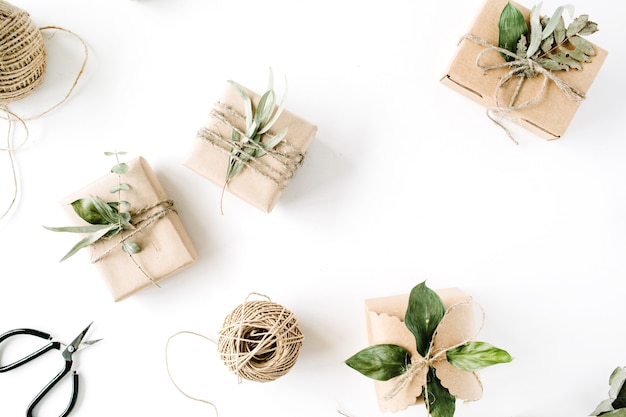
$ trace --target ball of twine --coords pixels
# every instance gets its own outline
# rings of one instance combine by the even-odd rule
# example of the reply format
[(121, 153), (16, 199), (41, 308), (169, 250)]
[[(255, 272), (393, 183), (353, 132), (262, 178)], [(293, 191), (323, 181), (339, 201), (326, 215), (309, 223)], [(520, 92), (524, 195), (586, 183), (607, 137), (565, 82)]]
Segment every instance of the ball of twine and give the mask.
[(0, 0), (0, 105), (5, 105), (23, 99), (34, 91), (41, 84), (46, 68), (46, 55), (44, 42), (39, 29), (34, 25), (28, 13), (4, 1)]
[(236, 308), (226, 317), (218, 338), (217, 349), (225, 365), (238, 376), (241, 382), (242, 378), (253, 381), (266, 382), (274, 380), (287, 373), (295, 364), (301, 349), (303, 337), (293, 313), (284, 307), (270, 301), (261, 300), (257, 301), (247, 301)]

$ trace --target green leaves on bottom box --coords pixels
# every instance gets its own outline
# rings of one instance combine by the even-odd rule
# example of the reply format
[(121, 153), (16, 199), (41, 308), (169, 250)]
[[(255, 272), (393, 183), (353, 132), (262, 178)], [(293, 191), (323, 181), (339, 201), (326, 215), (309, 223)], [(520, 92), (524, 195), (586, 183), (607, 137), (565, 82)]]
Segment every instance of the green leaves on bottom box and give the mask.
[(397, 377), (401, 390), (403, 378), (412, 379), (418, 374), (423, 375), (425, 379), (422, 392), (428, 412), (434, 417), (453, 417), (455, 410), (456, 398), (441, 382), (436, 373), (436, 362), (446, 361), (460, 371), (473, 372), (495, 364), (510, 362), (512, 358), (508, 352), (484, 342), (469, 341), (434, 352), (434, 340), (440, 324), (448, 312), (438, 294), (429, 288), (423, 282), (413, 288), (410, 294), (404, 321), (407, 328), (414, 336), (417, 355), (413, 356), (411, 352), (405, 348), (394, 344), (380, 344), (368, 347), (360, 351), (345, 361), (347, 365), (368, 377), (380, 381), (387, 381)]

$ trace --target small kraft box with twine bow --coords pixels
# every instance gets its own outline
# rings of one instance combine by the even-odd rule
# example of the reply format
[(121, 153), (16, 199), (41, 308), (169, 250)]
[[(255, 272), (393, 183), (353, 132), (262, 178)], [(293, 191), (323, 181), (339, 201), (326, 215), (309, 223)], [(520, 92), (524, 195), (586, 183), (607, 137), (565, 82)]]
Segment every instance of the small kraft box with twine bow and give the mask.
[[(197, 253), (180, 219), (173, 202), (167, 195), (147, 161), (141, 156), (128, 162), (128, 171), (123, 174), (124, 182), (130, 185), (130, 189), (121, 191), (121, 198), (131, 203), (131, 221), (136, 227), (108, 239), (101, 239), (94, 244), (86, 247), (96, 268), (99, 272), (115, 301), (120, 301), (151, 285), (158, 286), (158, 282), (193, 264), (197, 257)], [(109, 173), (82, 189), (62, 199), (61, 203), (71, 222), (78, 226), (86, 224), (74, 211), (70, 204), (78, 199), (94, 196), (109, 201), (113, 198), (110, 189), (118, 180), (116, 173)], [(131, 237), (134, 242), (142, 249), (132, 255), (122, 250), (122, 240)]]
[[(528, 103), (528, 105), (514, 106), (509, 105), (518, 85), (519, 77), (515, 76), (503, 85), (498, 86), (502, 79), (511, 71), (511, 67), (502, 67), (485, 70), (485, 67), (495, 66), (506, 61), (496, 50), (491, 50), (481, 55), (487, 48), (497, 47), (499, 42), (499, 16), (509, 0), (487, 0), (484, 4), (466, 36), (461, 40), (456, 53), (446, 73), (441, 80), (443, 84), (479, 103), (488, 109), (506, 113), (505, 118), (518, 124), (533, 133), (547, 140), (557, 139), (563, 136), (579, 107), (582, 99), (589, 90), (607, 55), (607, 51), (592, 44), (596, 54), (590, 57), (592, 62), (582, 62), (582, 70), (574, 69), (554, 71), (549, 72), (562, 82), (563, 89), (552, 80), (548, 80), (544, 88), (544, 75), (523, 79), (523, 85), (514, 103)], [(514, 2), (510, 2), (521, 11), (528, 25), (530, 10)], [(574, 97), (569, 97), (565, 90), (577, 91)], [(498, 104), (495, 102), (498, 94)]]
[[(388, 344), (393, 344), (405, 348), (413, 358), (419, 355), (416, 350), (415, 338), (404, 323), (410, 294), (402, 294), (365, 300), (368, 341), (369, 346)], [(478, 331), (476, 304), (472, 302), (472, 298), (456, 287), (436, 290), (447, 311), (443, 324), (438, 327), (434, 341), (434, 350), (441, 351), (473, 338)], [(423, 391), (424, 380), (417, 373), (413, 378), (404, 378), (407, 383), (398, 388), (398, 382), (402, 377), (394, 378), (386, 381), (378, 380), (374, 381), (378, 404), (381, 411), (394, 412), (404, 410), (411, 406), (424, 402)], [(459, 370), (445, 360), (437, 360), (434, 365), (441, 383), (456, 397), (465, 401), (478, 400), (482, 395), (482, 385), (476, 373)]]
[[(264, 149), (262, 156), (256, 157), (243, 161), (243, 169), (231, 179), (226, 178), (233, 150), (245, 146), (243, 140), (232, 141), (233, 131), (240, 132), (240, 137), (244, 138), (246, 129), (245, 103), (240, 94), (232, 84), (228, 84), (221, 97), (212, 110), (207, 123), (198, 133), (191, 152), (184, 165), (190, 169), (264, 212), (271, 212), (289, 182), (303, 162), (305, 155), (317, 132), (317, 127), (287, 110), (283, 111), (269, 131), (264, 134), (261, 143), (265, 142), (287, 128), (287, 133), (283, 140), (273, 149)], [(258, 107), (260, 96), (247, 88), (241, 87), (250, 98), (254, 109)]]

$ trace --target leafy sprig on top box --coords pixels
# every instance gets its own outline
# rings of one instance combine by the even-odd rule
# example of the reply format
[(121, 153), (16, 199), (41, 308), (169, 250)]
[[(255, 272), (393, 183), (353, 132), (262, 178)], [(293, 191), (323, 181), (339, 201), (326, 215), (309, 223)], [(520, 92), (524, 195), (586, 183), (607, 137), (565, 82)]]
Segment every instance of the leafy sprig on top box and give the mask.
[[(412, 357), (411, 352), (404, 347), (393, 344), (381, 344), (370, 346), (360, 351), (345, 361), (347, 365), (368, 377), (380, 381), (389, 381), (396, 377), (396, 391), (418, 374), (424, 374), (426, 380), (421, 390), (428, 413), (434, 417), (450, 417), (455, 414), (456, 398), (442, 383), (437, 375), (435, 365), (437, 361), (447, 360), (456, 370), (473, 372), (495, 364), (510, 362), (512, 358), (508, 352), (484, 342), (476, 341), (469, 341), (435, 352), (434, 341), (440, 324), (448, 312), (440, 296), (423, 282), (413, 288), (410, 294), (404, 321), (407, 328), (415, 338), (415, 346), (418, 356)], [(391, 392), (388, 396), (393, 396), (398, 392)]]
[[(558, 7), (550, 17), (540, 15), (542, 3), (534, 6), (531, 10), (528, 27), (521, 11), (509, 1), (501, 12), (499, 23), (499, 47), (508, 50), (518, 57), (524, 57), (534, 61), (546, 69), (552, 71), (576, 69), (583, 70), (582, 63), (591, 62), (592, 58), (596, 53), (591, 43), (583, 37), (595, 33), (598, 29), (598, 25), (594, 22), (589, 20), (589, 16), (585, 14), (575, 18), (566, 27), (562, 12), (567, 10), (571, 17), (574, 13), (574, 6), (568, 5)], [(524, 75), (530, 77), (537, 75), (531, 68), (526, 68)], [(508, 61), (516, 60), (514, 56), (503, 54), (504, 58)]]
[(601, 402), (591, 414), (592, 416), (615, 417), (626, 417), (626, 368), (622, 367), (617, 367), (612, 373), (609, 379), (609, 398)]
[[(105, 152), (105, 156), (115, 156), (116, 164), (111, 168), (111, 172), (117, 175), (118, 181), (110, 187), (109, 192), (117, 195), (117, 201), (107, 202), (97, 196), (91, 196), (73, 201), (71, 205), (75, 213), (89, 224), (84, 226), (51, 227), (43, 226), (48, 230), (56, 232), (83, 233), (87, 235), (77, 242), (64, 256), (61, 261), (68, 259), (80, 250), (102, 240), (111, 238), (126, 230), (136, 229), (131, 220), (131, 203), (122, 199), (121, 192), (130, 190), (132, 186), (122, 181), (122, 175), (128, 171), (128, 165), (120, 161), (119, 157), (127, 153), (122, 151)], [(140, 252), (141, 248), (134, 242), (125, 239), (122, 244), (122, 249), (130, 255)]]

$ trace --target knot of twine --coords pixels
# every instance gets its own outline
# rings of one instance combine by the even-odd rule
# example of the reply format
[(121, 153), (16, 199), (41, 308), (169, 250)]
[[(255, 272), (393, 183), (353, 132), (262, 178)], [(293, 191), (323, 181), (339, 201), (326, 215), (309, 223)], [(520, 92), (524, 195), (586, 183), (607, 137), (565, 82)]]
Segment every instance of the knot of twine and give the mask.
[[(438, 362), (447, 361), (447, 352), (468, 343), (476, 337), (484, 325), (485, 317), (484, 311), (480, 305), (473, 301), (464, 301), (452, 305), (447, 309), (441, 321), (434, 332), (425, 358), (418, 354), (412, 356), (411, 363), (407, 366), (407, 370), (402, 375), (398, 376), (392, 388), (383, 396), (387, 400), (394, 398), (399, 392), (413, 381), (415, 377), (425, 369), (427, 372), (429, 368)], [(440, 349), (434, 350), (434, 340), (441, 327), (446, 317), (454, 309), (470, 305), (479, 308), (481, 315), (480, 325), (475, 332), (454, 345), (441, 347)], [(424, 398), (427, 404), (429, 394), (427, 388), (424, 391)], [(427, 373), (425, 373), (422, 385), (426, 384)]]
[[(231, 136), (225, 137), (217, 132), (204, 128), (198, 132), (198, 137), (206, 141), (227, 155), (238, 160), (248, 167), (272, 182), (281, 190), (285, 189), (289, 181), (304, 161), (305, 154), (284, 139), (275, 149), (266, 149), (260, 144), (253, 141), (249, 138), (245, 141), (234, 141)], [(217, 102), (210, 115), (228, 128), (237, 132), (240, 138), (246, 138), (245, 133), (228, 119), (245, 120), (244, 116), (231, 107), (221, 102)], [(278, 164), (278, 168), (258, 157), (246, 159), (239, 158), (236, 153), (245, 153), (244, 148), (253, 147), (262, 152), (261, 155), (266, 155), (273, 161)], [(272, 137), (269, 132), (263, 136)]]
[[(114, 250), (157, 221), (163, 218), (171, 212), (176, 212), (173, 199), (165, 199), (137, 210), (131, 211), (131, 222), (135, 227), (112, 245), (108, 247), (105, 251), (95, 258), (90, 261), (95, 264), (100, 261)], [(146, 278), (148, 278), (155, 286), (160, 287), (156, 281), (140, 266), (130, 253), (129, 257)]]
[[(29, 134), (26, 121), (38, 118), (50, 112), (65, 102), (74, 90), (85, 68), (89, 50), (81, 37), (66, 29), (54, 26), (48, 26), (37, 28), (27, 12), (4, 1), (0, 0), (0, 109), (3, 113), (0, 117), (8, 121), (9, 126), (7, 130), (6, 147), (0, 147), (0, 151), (7, 152), (12, 178), (12, 185), (13, 191), (11, 200), (6, 208), (0, 215), (0, 221), (11, 211), (17, 199), (19, 187), (14, 156), (14, 152), (26, 144)], [(9, 109), (9, 105), (30, 95), (42, 83), (46, 69), (46, 54), (44, 41), (41, 32), (45, 30), (57, 30), (65, 32), (77, 38), (83, 46), (85, 57), (74, 81), (64, 97), (57, 103), (37, 115), (26, 118), (21, 117)], [(14, 123), (21, 125), (25, 132), (25, 136), (20, 144), (14, 145), (12, 140)]]
[[(539, 102), (545, 93), (549, 82), (552, 81), (567, 98), (576, 103), (580, 103), (585, 97), (585, 93), (568, 84), (550, 70), (546, 69), (532, 59), (518, 55), (508, 50), (494, 45), (483, 39), (470, 35), (465, 35), (461, 40), (466, 39), (485, 47), (478, 55), (476, 59), (476, 65), (485, 71), (503, 68), (511, 69), (499, 80), (494, 93), (495, 106), (487, 109), (487, 114), (489, 118), (506, 132), (510, 139), (517, 143), (510, 131), (498, 118), (514, 121), (520, 119), (510, 116), (511, 112), (529, 107)], [(539, 92), (529, 100), (515, 104), (525, 79), (543, 75), (543, 81)], [(508, 104), (504, 105), (500, 104), (500, 93), (504, 86), (515, 77), (519, 78), (517, 87)], [(481, 61), (483, 55), (491, 51), (495, 51), (512, 58), (513, 60), (491, 65), (482, 65)]]
[(243, 379), (260, 382), (272, 381), (287, 373), (295, 364), (299, 355), (303, 340), (303, 336), (297, 321), (292, 312), (280, 305), (273, 302), (266, 300), (247, 301), (235, 308), (225, 319), (218, 340), (218, 350), (222, 360), (227, 367), (238, 376), (239, 383)]

